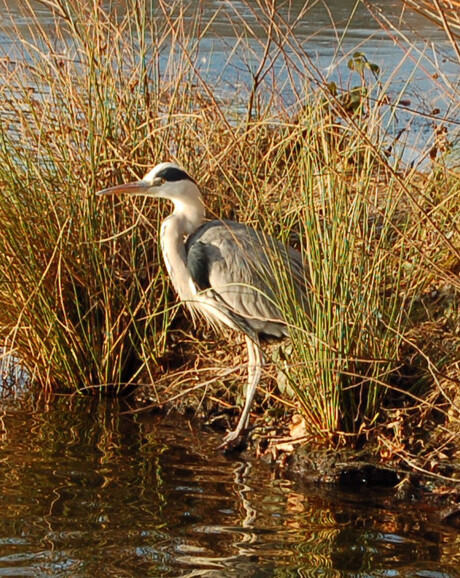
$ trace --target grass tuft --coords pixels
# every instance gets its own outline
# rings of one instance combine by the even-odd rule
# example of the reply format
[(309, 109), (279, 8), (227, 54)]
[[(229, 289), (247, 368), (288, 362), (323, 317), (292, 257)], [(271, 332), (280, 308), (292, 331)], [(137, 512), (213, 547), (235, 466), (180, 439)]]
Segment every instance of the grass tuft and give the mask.
[[(250, 23), (232, 5), (205, 22), (199, 9), (160, 0), (151, 12), (150, 2), (128, 0), (124, 12), (79, 0), (45, 0), (50, 19), (46, 26), (36, 17), (32, 4), (22, 3), (27, 30), (15, 25), (12, 13), (0, 57), (0, 333), (3, 345), (27, 367), (31, 376), (46, 390), (119, 392), (143, 379), (153, 384), (166, 359), (178, 366), (181, 355), (172, 343), (184, 326), (183, 315), (178, 315), (158, 251), (158, 230), (165, 208), (155, 204), (97, 199), (96, 190), (143, 175), (152, 164), (172, 158), (182, 163), (199, 181), (213, 215), (247, 222), (297, 246), (305, 256), (310, 288), (308, 312), (298, 308), (291, 284), (277, 266), (277, 295), (291, 329), (291, 345), (278, 364), (279, 389), (290, 384), (310, 437), (325, 443), (377, 434), (387, 456), (400, 442), (393, 425), (395, 408), (429, 420), (436, 409), (448, 421), (458, 419), (459, 349), (458, 303), (460, 259), (458, 247), (459, 175), (452, 167), (459, 150), (454, 138), (440, 122), (418, 156), (425, 161), (424, 172), (403, 165), (403, 139), (391, 131), (404, 94), (390, 96), (391, 78), (383, 85), (379, 68), (358, 51), (345, 55), (355, 87), (328, 83), (314, 67), (295, 31), (310, 9), (306, 3), (298, 17), (287, 20), (275, 0), (246, 4)], [(238, 91), (225, 89), (225, 74), (212, 82), (200, 59), (200, 46), (216, 20), (226, 18), (239, 33), (236, 43), (244, 81)], [(173, 381), (153, 392), (157, 400), (176, 399), (183, 380)], [(184, 354), (206, 362), (206, 344), (190, 340)], [(430, 339), (441, 331), (444, 346), (436, 350)], [(446, 95), (457, 89), (446, 84)], [(231, 76), (233, 64), (224, 66)]]

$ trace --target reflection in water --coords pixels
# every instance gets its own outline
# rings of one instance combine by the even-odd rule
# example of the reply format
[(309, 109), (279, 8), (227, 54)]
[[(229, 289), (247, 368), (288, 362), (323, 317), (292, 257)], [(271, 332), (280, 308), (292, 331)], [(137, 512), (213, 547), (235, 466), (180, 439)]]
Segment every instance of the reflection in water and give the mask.
[(275, 475), (271, 467), (260, 460), (251, 464), (241, 459), (226, 457), (216, 450), (220, 435), (198, 431), (185, 419), (125, 415), (116, 402), (61, 397), (49, 404), (42, 402), (4, 409), (1, 419), (0, 473), (2, 517), (0, 523), (0, 575), (41, 576), (48, 575), (83, 576), (314, 576), (455, 576), (460, 559), (455, 531), (436, 525), (434, 512), (417, 504), (394, 504), (394, 494), (378, 492), (347, 493), (336, 488), (304, 487)]

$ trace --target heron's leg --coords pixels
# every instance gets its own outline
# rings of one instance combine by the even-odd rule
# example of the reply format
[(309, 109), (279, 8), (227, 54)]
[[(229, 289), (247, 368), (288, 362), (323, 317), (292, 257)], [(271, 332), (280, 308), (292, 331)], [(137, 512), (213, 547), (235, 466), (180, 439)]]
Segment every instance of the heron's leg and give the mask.
[(261, 374), (264, 361), (262, 352), (260, 348), (259, 341), (255, 341), (248, 336), (246, 336), (246, 341), (248, 353), (248, 382), (244, 407), (239, 421), (237, 427), (242, 431), (248, 426), (252, 403)]
[(246, 336), (246, 341), (248, 353), (248, 382), (245, 403), (239, 420), (236, 428), (225, 436), (223, 445), (227, 445), (231, 442), (237, 439), (246, 428), (248, 424), (252, 403), (258, 383), (260, 379), (264, 360), (262, 351), (261, 351), (258, 338), (254, 337)]

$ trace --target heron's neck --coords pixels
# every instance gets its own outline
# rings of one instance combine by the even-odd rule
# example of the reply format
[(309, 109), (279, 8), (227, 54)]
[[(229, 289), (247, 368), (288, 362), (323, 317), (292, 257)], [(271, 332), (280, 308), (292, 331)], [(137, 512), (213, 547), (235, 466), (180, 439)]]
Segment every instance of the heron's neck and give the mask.
[(185, 202), (176, 200), (174, 203), (174, 210), (172, 214), (168, 219), (174, 220), (177, 228), (184, 238), (194, 232), (204, 222), (205, 216), (205, 209), (202, 197), (200, 195), (192, 201), (188, 200)]
[(170, 216), (166, 218), (161, 227), (161, 246), (164, 259), (167, 269), (173, 285), (181, 300), (190, 300), (196, 293), (196, 288), (186, 262), (185, 241), (187, 236), (191, 234), (204, 222), (205, 214), (204, 206), (200, 196), (199, 203), (189, 204), (175, 203), (174, 211)]

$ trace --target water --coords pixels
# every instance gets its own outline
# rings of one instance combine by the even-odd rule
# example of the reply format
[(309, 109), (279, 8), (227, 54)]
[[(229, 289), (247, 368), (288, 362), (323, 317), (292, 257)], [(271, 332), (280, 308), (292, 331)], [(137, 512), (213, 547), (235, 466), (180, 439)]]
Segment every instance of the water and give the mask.
[[(301, 0), (278, 2), (278, 22), (284, 32), (294, 23), (295, 36), (287, 33), (281, 54), (275, 41), (270, 46), (259, 93), (261, 97), (274, 91), (281, 95), (284, 107), (294, 115), (299, 111), (299, 95), (308, 84), (316, 88), (335, 81), (345, 92), (361, 83), (358, 73), (349, 70), (348, 63), (356, 51), (362, 52), (370, 62), (380, 68), (379, 80), (391, 102), (397, 102), (401, 97), (406, 104), (397, 108), (381, 107), (385, 120), (384, 147), (395, 146), (398, 155), (407, 162), (423, 163), (422, 152), (434, 138), (434, 127), (442, 122), (447, 128), (450, 141), (457, 144), (460, 123), (459, 94), (460, 69), (457, 55), (442, 28), (413, 11), (403, 10), (401, 0), (369, 0), (366, 5), (355, 0), (329, 0), (325, 2)], [(256, 0), (235, 1), (221, 0), (208, 0), (198, 3), (185, 3), (185, 30), (195, 30), (197, 13), (201, 18), (200, 31), (206, 28), (195, 54), (196, 70), (212, 88), (214, 94), (230, 101), (235, 111), (245, 111), (254, 73), (258, 69), (265, 46), (267, 19)], [(29, 38), (32, 19), (24, 15), (18, 0), (2, 0), (8, 8), (9, 17), (2, 19), (0, 30), (0, 48), (6, 54), (15, 55), (13, 22), (21, 35)], [(53, 35), (54, 20), (49, 10), (36, 0), (30, 2), (41, 24)], [(105, 0), (104, 6), (122, 16), (125, 4), (122, 0)], [(160, 26), (166, 20), (158, 3), (152, 0), (150, 7)], [(168, 51), (163, 51), (163, 67), (167, 67)], [(172, 65), (170, 75), (177, 75), (177, 67)], [(298, 16), (306, 5), (307, 9), (297, 23)], [(370, 86), (376, 81), (368, 73)], [(401, 135), (395, 143), (395, 135)]]
[[(278, 93), (282, 95), (283, 106), (294, 115), (299, 111), (299, 97), (308, 85), (315, 91), (333, 81), (344, 91), (360, 85), (359, 75), (349, 70), (348, 63), (357, 51), (363, 53), (369, 62), (379, 67), (379, 81), (391, 103), (402, 99), (406, 104), (397, 108), (381, 106), (386, 132), (384, 146), (394, 145), (406, 163), (420, 162), (421, 152), (433, 138), (433, 127), (441, 122), (445, 123), (452, 141), (458, 140), (460, 122), (459, 95), (460, 63), (444, 31), (421, 15), (409, 10), (402, 11), (401, 1), (371, 0), (367, 6), (354, 0), (330, 0), (323, 2), (293, 0), (289, 2), (278, 2), (279, 22), (292, 24), (295, 37), (288, 33), (288, 24), (279, 24), (287, 40), (280, 53), (276, 41), (270, 46), (258, 97)], [(222, 0), (210, 0), (200, 4), (204, 22), (213, 21), (202, 38), (196, 59), (196, 66), (200, 74), (213, 88), (215, 94), (231, 100), (234, 107), (244, 111), (266, 46), (267, 20), (257, 1), (229, 2)], [(376, 79), (367, 71), (368, 86), (375, 86)], [(191, 30), (195, 12), (190, 10), (188, 20)], [(395, 135), (403, 133), (401, 141), (395, 143)], [(297, 22), (304, 6), (309, 7)]]
[(0, 576), (62, 576), (83, 577), (106, 576), (201, 576), (216, 577), (311, 576), (340, 577), (389, 576), (460, 577), (459, 535), (457, 531), (439, 523), (436, 508), (419, 502), (399, 502), (393, 490), (342, 490), (336, 487), (302, 485), (301, 480), (291, 480), (263, 460), (246, 461), (237, 457), (226, 457), (216, 449), (222, 434), (198, 429), (196, 425), (176, 416), (163, 417), (127, 414), (117, 401), (63, 397), (48, 401), (4, 402), (1, 416), (0, 477)]

